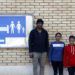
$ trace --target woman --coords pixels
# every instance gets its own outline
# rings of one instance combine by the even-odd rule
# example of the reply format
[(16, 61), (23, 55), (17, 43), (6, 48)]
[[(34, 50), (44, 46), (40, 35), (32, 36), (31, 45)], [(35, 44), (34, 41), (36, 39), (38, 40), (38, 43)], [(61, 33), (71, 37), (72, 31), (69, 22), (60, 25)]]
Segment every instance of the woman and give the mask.
[(50, 44), (50, 48), (49, 59), (52, 65), (54, 73), (54, 75), (57, 75), (58, 70), (59, 71), (59, 75), (63, 75), (63, 54), (64, 46), (64, 42), (61, 41), (62, 35), (61, 33), (56, 33), (55, 36), (56, 41), (55, 41)]
[(75, 36), (70, 36), (69, 39), (69, 43), (66, 47), (65, 45), (64, 54), (64, 67), (67, 67), (68, 69), (69, 75), (75, 75), (75, 43), (74, 45), (75, 40)]

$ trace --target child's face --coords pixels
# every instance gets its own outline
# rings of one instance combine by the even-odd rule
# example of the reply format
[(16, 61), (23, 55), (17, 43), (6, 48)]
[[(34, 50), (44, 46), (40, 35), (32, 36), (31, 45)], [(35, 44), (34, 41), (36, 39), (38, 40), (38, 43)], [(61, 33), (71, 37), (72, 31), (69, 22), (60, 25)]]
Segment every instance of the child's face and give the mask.
[(70, 44), (74, 44), (75, 40), (74, 38), (70, 38), (69, 41)]
[(60, 41), (62, 37), (60, 34), (57, 34), (55, 38), (56, 38), (57, 41)]

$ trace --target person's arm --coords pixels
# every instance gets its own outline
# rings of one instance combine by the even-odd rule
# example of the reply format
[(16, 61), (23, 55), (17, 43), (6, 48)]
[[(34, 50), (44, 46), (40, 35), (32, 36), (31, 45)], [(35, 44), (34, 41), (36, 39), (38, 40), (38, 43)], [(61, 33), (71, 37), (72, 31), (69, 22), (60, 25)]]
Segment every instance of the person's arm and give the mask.
[(52, 59), (52, 55), (53, 47), (51, 42), (49, 52), (49, 61), (53, 60)]
[(46, 32), (46, 43), (47, 55), (49, 55), (49, 39), (48, 32)]
[(64, 50), (64, 54), (63, 61), (64, 67), (68, 67), (68, 56), (67, 47), (65, 47)]
[(34, 40), (34, 36), (32, 31), (31, 30), (29, 37), (29, 55), (31, 59), (33, 56), (33, 52)]

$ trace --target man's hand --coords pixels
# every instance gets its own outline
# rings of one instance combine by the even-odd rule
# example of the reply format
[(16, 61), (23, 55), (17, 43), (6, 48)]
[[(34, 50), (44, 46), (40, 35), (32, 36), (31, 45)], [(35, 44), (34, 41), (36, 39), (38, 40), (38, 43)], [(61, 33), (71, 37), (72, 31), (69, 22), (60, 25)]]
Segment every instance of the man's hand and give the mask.
[(32, 58), (33, 58), (33, 53), (29, 53), (29, 57)]

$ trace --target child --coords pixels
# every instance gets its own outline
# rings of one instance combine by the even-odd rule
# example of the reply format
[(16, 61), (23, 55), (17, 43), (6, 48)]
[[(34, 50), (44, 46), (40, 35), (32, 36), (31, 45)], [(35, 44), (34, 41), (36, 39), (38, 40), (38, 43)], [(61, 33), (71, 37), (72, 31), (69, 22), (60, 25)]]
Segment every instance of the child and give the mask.
[(52, 65), (54, 73), (54, 75), (57, 75), (57, 71), (59, 71), (59, 75), (63, 75), (63, 56), (64, 44), (65, 46), (64, 42), (61, 41), (62, 35), (61, 33), (56, 33), (55, 36), (56, 41), (51, 43), (50, 48), (49, 59)]
[(75, 75), (75, 43), (74, 45), (75, 40), (75, 36), (70, 36), (69, 39), (69, 43), (66, 47), (65, 45), (64, 54), (64, 66), (68, 68), (69, 75)]

